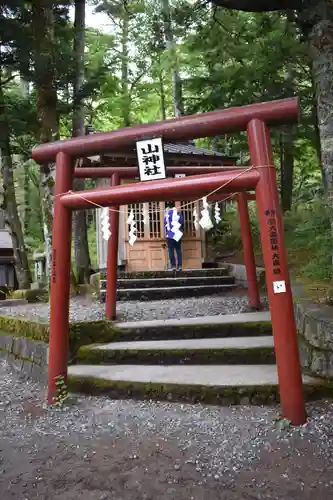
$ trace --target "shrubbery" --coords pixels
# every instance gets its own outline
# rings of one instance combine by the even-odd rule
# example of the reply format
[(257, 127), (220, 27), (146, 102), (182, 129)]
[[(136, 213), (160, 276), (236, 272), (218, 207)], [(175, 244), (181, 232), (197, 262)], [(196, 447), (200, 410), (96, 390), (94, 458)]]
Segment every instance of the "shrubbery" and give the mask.
[[(288, 252), (288, 260), (291, 268), (297, 276), (304, 276), (314, 281), (329, 281), (332, 276), (332, 243), (330, 223), (328, 209), (322, 201), (316, 200), (298, 206), (296, 210), (286, 214), (284, 218), (286, 243)], [(239, 219), (237, 212), (234, 208), (230, 208), (228, 212), (224, 213), (222, 222), (214, 231), (211, 237), (215, 253), (220, 254), (242, 250)], [(254, 246), (256, 254), (260, 260), (261, 254), (261, 245), (255, 203), (251, 201), (249, 208)]]

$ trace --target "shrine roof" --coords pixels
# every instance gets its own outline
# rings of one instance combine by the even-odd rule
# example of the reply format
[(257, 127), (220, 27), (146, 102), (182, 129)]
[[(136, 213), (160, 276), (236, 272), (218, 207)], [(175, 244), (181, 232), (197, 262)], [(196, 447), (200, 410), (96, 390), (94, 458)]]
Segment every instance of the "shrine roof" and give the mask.
[[(189, 165), (205, 164), (214, 165), (234, 165), (238, 161), (236, 157), (229, 156), (223, 153), (195, 146), (193, 143), (188, 142), (184, 143), (179, 142), (175, 143), (164, 143), (163, 146), (165, 158), (170, 164), (182, 166)], [(129, 150), (127, 151), (116, 151), (112, 153), (108, 153), (101, 156), (88, 157), (88, 160), (94, 165), (107, 166), (111, 166), (116, 163), (119, 166), (123, 166), (136, 165), (137, 161), (137, 155), (135, 150)]]
[(164, 152), (167, 153), (182, 154), (201, 155), (228, 158), (228, 156), (223, 153), (218, 152), (211, 150), (203, 148), (196, 147), (196, 146), (190, 143), (164, 143)]

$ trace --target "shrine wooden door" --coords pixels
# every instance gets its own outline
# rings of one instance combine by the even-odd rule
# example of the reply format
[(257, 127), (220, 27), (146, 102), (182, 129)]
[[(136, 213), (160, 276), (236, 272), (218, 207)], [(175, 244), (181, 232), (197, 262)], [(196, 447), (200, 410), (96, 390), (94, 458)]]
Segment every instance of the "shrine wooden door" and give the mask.
[[(127, 270), (131, 272), (149, 270), (154, 271), (167, 269), (167, 253), (163, 222), (164, 218), (164, 202), (150, 202), (148, 203), (133, 204), (126, 207), (126, 221), (125, 244), (126, 252)], [(128, 234), (129, 228), (127, 223), (126, 223), (129, 214), (133, 209), (137, 230), (137, 239), (133, 246), (129, 245), (128, 240)], [(149, 213), (149, 220), (148, 224), (143, 224), (143, 214), (145, 208)]]
[[(154, 271), (167, 269), (168, 263), (168, 254), (164, 226), (165, 202), (150, 202), (145, 204), (133, 204), (126, 207), (125, 222), (126, 226), (125, 235), (126, 268), (130, 272), (150, 270)], [(200, 230), (195, 230), (193, 223), (193, 216), (194, 206), (199, 212), (199, 204), (190, 202), (177, 202), (176, 204), (183, 216), (183, 225), (184, 235), (182, 239), (183, 263), (183, 269), (192, 269), (201, 268), (202, 246), (201, 234)], [(131, 210), (133, 211), (137, 229), (137, 239), (133, 246), (129, 245), (128, 240), (128, 234), (129, 228), (126, 222)], [(144, 206), (149, 212), (149, 223), (145, 225), (143, 222), (143, 216)]]

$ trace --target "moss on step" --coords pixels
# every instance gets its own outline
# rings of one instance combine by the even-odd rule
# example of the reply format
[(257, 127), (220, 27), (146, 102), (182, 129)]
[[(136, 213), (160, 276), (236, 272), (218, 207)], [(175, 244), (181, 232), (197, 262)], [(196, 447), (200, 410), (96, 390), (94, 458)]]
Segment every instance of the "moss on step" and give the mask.
[[(273, 385), (263, 386), (227, 387), (171, 384), (149, 383), (114, 381), (106, 380), (94, 377), (70, 376), (68, 382), (70, 391), (96, 395), (107, 395), (114, 399), (124, 399), (157, 400), (182, 401), (193, 403), (204, 402), (208, 404), (230, 405), (241, 404), (251, 404), (255, 405), (268, 404), (273, 404), (279, 401), (279, 395), (278, 386)], [(305, 385), (304, 389), (307, 400), (313, 400), (332, 396), (332, 386), (323, 382), (321, 385)]]
[(40, 323), (21, 319), (11, 316), (0, 316), (0, 330), (15, 337), (23, 337), (41, 341), (48, 342), (49, 336), (49, 325), (45, 323)]
[(164, 348), (159, 350), (155, 349), (148, 350), (138, 349), (119, 349), (115, 350), (105, 349), (94, 349), (94, 345), (81, 347), (78, 352), (78, 362), (82, 364), (155, 364), (163, 365), (166, 364), (182, 364), (186, 365), (195, 364), (275, 364), (275, 358), (274, 349), (270, 347), (247, 348), (241, 349), (230, 348), (226, 349), (172, 349)]
[(101, 343), (116, 341), (119, 341), (121, 337), (121, 331), (110, 321), (103, 320), (101, 321), (87, 322), (71, 323), (69, 335), (70, 349), (71, 353), (76, 353), (78, 349), (82, 346), (96, 342)]
[(222, 338), (231, 337), (264, 336), (272, 334), (272, 326), (271, 321), (265, 321), (261, 322), (216, 324), (216, 323), (197, 325), (190, 324), (186, 325), (167, 325), (145, 328), (139, 328), (121, 329), (122, 333), (122, 339), (128, 341), (151, 340), (193, 339), (200, 338)]
[[(149, 279), (169, 277), (178, 277), (215, 276), (224, 276), (228, 275), (228, 268), (225, 266), (216, 268), (208, 269), (196, 269), (192, 270), (188, 269), (184, 269), (181, 271), (147, 271), (129, 272), (123, 271), (118, 273), (118, 279)], [(106, 273), (102, 272), (100, 275), (100, 279), (106, 279)]]
[[(92, 322), (87, 322), (71, 323), (69, 329), (69, 340), (71, 357), (75, 354), (79, 347), (95, 342), (106, 343), (104, 342), (118, 341), (121, 337), (122, 333), (112, 322), (106, 321), (96, 321)], [(49, 325), (46, 323), (41, 323), (20, 319), (10, 316), (0, 316), (0, 335), (11, 335), (15, 337), (22, 337), (44, 342), (48, 343), (49, 339)]]

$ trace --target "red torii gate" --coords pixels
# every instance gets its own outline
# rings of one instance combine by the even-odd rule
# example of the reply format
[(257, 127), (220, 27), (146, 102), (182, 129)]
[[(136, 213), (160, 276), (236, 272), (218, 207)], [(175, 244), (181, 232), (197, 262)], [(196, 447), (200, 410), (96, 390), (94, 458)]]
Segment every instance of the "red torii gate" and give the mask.
[[(268, 126), (296, 122), (299, 110), (299, 98), (292, 98), (184, 117), (166, 121), (61, 141), (41, 145), (33, 150), (32, 156), (38, 163), (56, 161), (55, 201), (54, 205), (49, 354), (48, 401), (53, 404), (56, 393), (56, 380), (60, 375), (67, 381), (69, 318), (70, 262), (71, 246), (71, 215), (73, 209), (86, 209), (95, 203), (101, 206), (117, 206), (140, 202), (173, 200), (182, 199), (186, 191), (195, 199), (215, 190), (227, 193), (255, 190), (273, 331), (282, 408), (284, 416), (294, 424), (302, 424), (305, 420), (304, 397), (291, 289), (284, 239), (283, 226)], [(132, 146), (138, 140), (162, 136), (166, 140), (186, 140), (217, 135), (223, 133), (232, 133), (239, 131), (247, 131), (252, 167), (239, 175), (231, 171), (107, 188), (73, 193), (72, 188), (74, 159)]]
[[(260, 301), (260, 295), (256, 272), (256, 268), (247, 202), (249, 200), (255, 200), (255, 195), (243, 192), (237, 194), (236, 198), (240, 220), (241, 234), (244, 258), (248, 287), (249, 302), (252, 310), (260, 310), (261, 306)], [(119, 207), (114, 207), (110, 211), (109, 215), (110, 219), (110, 230), (113, 236), (108, 241), (107, 264), (107, 281), (105, 312), (106, 316), (109, 320), (116, 320), (117, 290), (117, 267), (119, 240)], [(120, 184), (121, 179), (132, 179), (136, 177), (138, 172), (136, 167), (83, 167), (74, 169), (74, 177), (85, 178), (110, 178), (110, 185), (115, 186)], [(218, 173), (222, 171), (237, 171), (241, 172), (247, 167), (225, 166), (216, 166), (212, 167), (208, 166), (185, 166), (183, 167), (167, 167), (167, 173), (172, 175), (179, 174), (191, 174)], [(232, 197), (218, 194), (208, 197), (208, 201), (223, 201)], [(185, 202), (187, 197), (182, 197)], [(188, 199), (192, 198), (190, 195)]]

